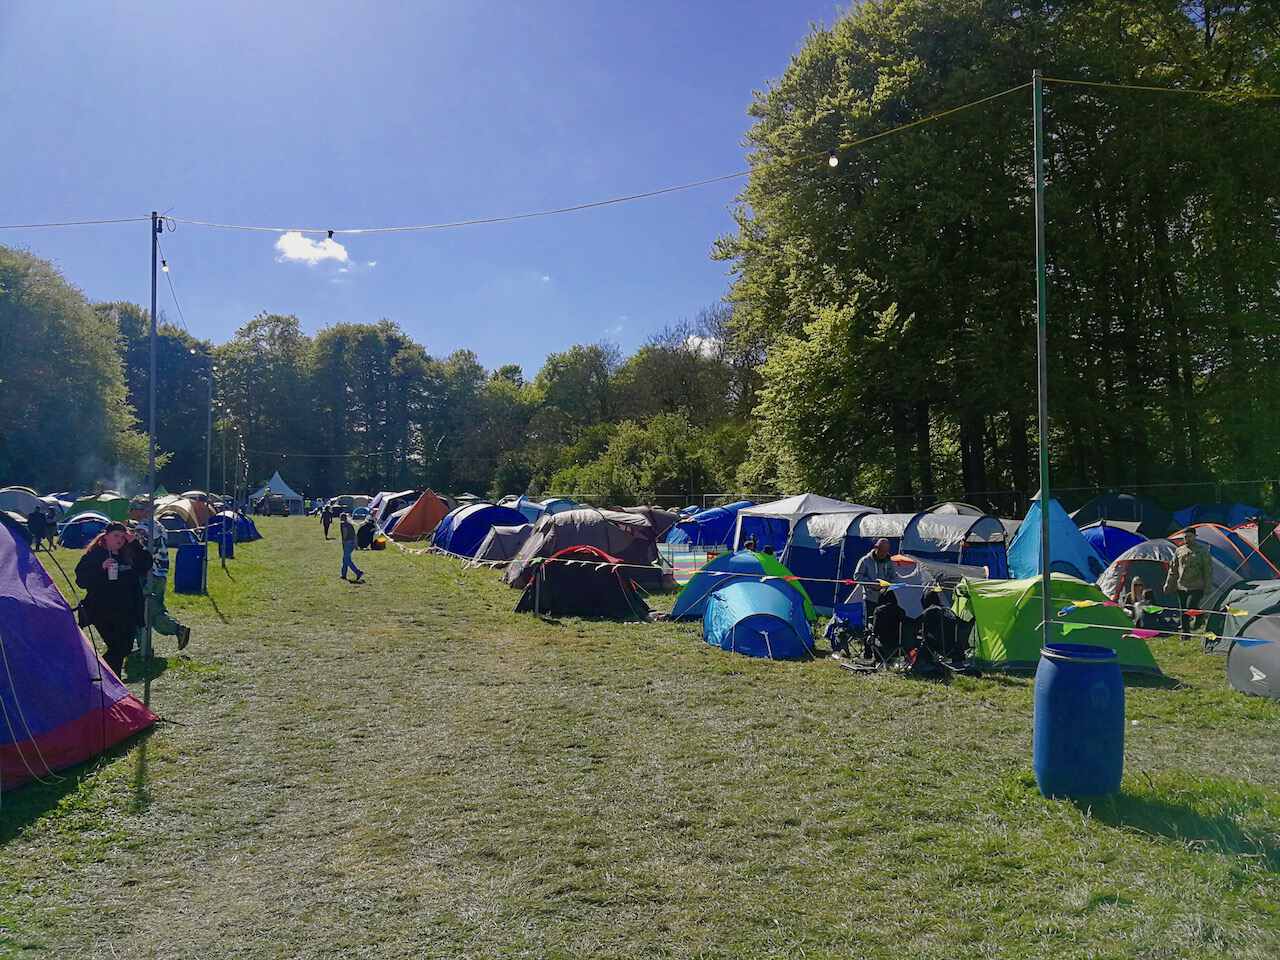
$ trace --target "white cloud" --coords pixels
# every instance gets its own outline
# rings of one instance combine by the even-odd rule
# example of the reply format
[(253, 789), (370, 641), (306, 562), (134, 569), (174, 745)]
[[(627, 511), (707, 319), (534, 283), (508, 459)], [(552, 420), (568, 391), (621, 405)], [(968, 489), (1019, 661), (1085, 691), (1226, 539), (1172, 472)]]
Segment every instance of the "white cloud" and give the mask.
[(720, 341), (714, 337), (705, 337), (697, 335), (689, 335), (685, 341), (685, 347), (705, 358), (713, 358), (720, 349)]
[(551, 279), (550, 275), (545, 274), (541, 276), (541, 283), (550, 283)]
[(373, 268), (377, 266), (378, 261), (374, 260), (369, 260), (366, 264), (368, 268)]
[(313, 265), (326, 260), (333, 260), (343, 264), (349, 262), (348, 252), (344, 246), (336, 240), (327, 237), (321, 240), (313, 240), (296, 231), (288, 231), (281, 235), (275, 243), (278, 262), (300, 262)]

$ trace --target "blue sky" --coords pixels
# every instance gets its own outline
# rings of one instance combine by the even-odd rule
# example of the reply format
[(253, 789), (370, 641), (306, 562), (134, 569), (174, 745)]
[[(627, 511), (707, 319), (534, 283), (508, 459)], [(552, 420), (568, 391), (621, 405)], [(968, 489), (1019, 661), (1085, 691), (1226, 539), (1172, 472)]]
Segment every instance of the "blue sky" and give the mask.
[[(1, 223), (126, 216), (157, 209), (196, 219), (277, 226), (349, 227), (433, 222), (529, 211), (651, 189), (742, 169), (750, 96), (782, 71), (814, 22), (830, 23), (844, 5), (831, 0), (490, 2), (316, 3), (21, 3), (0, 3)], [(534, 374), (548, 351), (608, 338), (630, 351), (666, 323), (694, 315), (727, 289), (726, 267), (708, 258), (712, 241), (731, 227), (729, 209), (740, 181), (669, 196), (538, 221), (416, 234), (340, 237), (347, 260), (303, 261), (316, 250), (295, 239), (282, 254), (275, 236), (181, 225), (162, 239), (188, 326), (195, 335), (221, 341), (259, 310), (296, 313), (308, 332), (338, 321), (396, 320), (435, 355), (470, 347), (488, 367), (515, 361)], [(145, 223), (90, 228), (0, 232), (0, 241), (54, 261), (91, 299), (149, 300), (148, 235)], [(161, 308), (174, 312), (162, 282)]]

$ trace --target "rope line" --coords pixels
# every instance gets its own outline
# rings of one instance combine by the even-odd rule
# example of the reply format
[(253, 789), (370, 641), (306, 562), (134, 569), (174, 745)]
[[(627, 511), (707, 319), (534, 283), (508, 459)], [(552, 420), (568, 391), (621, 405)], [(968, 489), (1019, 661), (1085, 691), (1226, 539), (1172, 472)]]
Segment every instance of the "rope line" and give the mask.
[(1280, 94), (1217, 89), (1213, 90), (1199, 90), (1184, 88), (1124, 83), (1048, 77), (1044, 76), (1042, 82), (1064, 85), (1127, 90), (1195, 95), (1211, 97), (1234, 97), (1242, 99), (1263, 100), (1280, 99)]
[(0, 230), (53, 228), (60, 227), (113, 224), (148, 221), (151, 219), (150, 215), (133, 217), (100, 219), (82, 219), (66, 221), (0, 225)]

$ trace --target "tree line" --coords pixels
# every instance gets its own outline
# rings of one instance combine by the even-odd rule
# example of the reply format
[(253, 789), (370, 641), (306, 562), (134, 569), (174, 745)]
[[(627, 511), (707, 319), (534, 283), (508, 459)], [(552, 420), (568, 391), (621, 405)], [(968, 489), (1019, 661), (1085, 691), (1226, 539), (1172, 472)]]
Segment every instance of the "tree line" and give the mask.
[[(917, 502), (958, 495), (986, 504), (991, 490), (1036, 488), (1036, 378), (1030, 92), (1025, 89), (890, 137), (842, 149), (878, 132), (1024, 84), (1037, 66), (1048, 76), (1184, 89), (1192, 95), (1048, 83), (1046, 105), (1051, 451), (1057, 485), (1119, 487), (1270, 476), (1280, 441), (1280, 398), (1270, 387), (1280, 352), (1280, 114), (1254, 94), (1280, 92), (1280, 8), (1259, 2), (1155, 0), (886, 0), (859, 4), (829, 29), (814, 29), (783, 75), (754, 97), (748, 145), (751, 174), (735, 208), (735, 227), (711, 251), (734, 271), (727, 300), (670, 326), (628, 357), (609, 344), (581, 344), (551, 355), (531, 379), (515, 364), (487, 371), (468, 350), (435, 357), (393, 321), (337, 324), (307, 336), (298, 317), (266, 313), (247, 320), (228, 343), (213, 345), (163, 324), (157, 383), (161, 482), (173, 489), (204, 485), (205, 420), (213, 365), (212, 486), (242, 489), (278, 469), (302, 491), (315, 494), (422, 486), (487, 494), (552, 492), (625, 502), (646, 493), (818, 491), (868, 502)], [(144, 474), (148, 364), (146, 312), (132, 303), (91, 304), (48, 264), (22, 251), (0, 249), (0, 479), (55, 490)]]

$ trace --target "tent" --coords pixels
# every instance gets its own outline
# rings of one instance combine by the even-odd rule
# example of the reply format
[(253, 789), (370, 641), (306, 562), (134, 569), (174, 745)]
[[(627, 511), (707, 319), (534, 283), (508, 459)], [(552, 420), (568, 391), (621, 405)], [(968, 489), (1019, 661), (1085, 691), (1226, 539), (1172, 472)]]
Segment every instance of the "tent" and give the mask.
[(0, 675), (0, 714), (8, 720), (0, 729), (0, 789), (9, 790), (33, 778), (85, 761), (153, 724), (157, 718), (138, 701), (100, 659), (80, 631), (72, 611), (29, 547), (0, 523), (0, 648), (6, 669)]
[(1083, 527), (1081, 533), (1102, 559), (1104, 563), (1109, 564), (1128, 550), (1147, 539), (1139, 533), (1133, 532), (1121, 525), (1123, 521), (1116, 524), (1103, 521)]
[(675, 545), (700, 546), (725, 546), (731, 542), (738, 512), (753, 505), (752, 501), (742, 500), (723, 506), (696, 511), (680, 520), (668, 531), (665, 542)]
[[(1214, 558), (1220, 561), (1239, 577), (1246, 580), (1266, 580), (1280, 578), (1280, 571), (1238, 533), (1220, 525), (1207, 523), (1198, 523), (1190, 525), (1196, 529), (1197, 539), (1209, 549)], [(1182, 545), (1184, 530), (1169, 535), (1169, 540), (1176, 545)]]
[(703, 617), (703, 636), (707, 643), (726, 651), (778, 660), (810, 658), (814, 656), (813, 638), (799, 594), (773, 588), (767, 584), (755, 581), (737, 581), (715, 592), (707, 603)]
[(1005, 528), (998, 518), (988, 515), (958, 514), (925, 512), (914, 515), (902, 535), (898, 551), (925, 560), (935, 560), (947, 563), (986, 567), (988, 578), (1001, 579), (1008, 577), (1008, 563)]
[[(514, 509), (487, 503), (474, 503), (456, 508), (441, 519), (434, 529), (432, 544), (439, 550), (459, 556), (471, 558), (485, 538), (492, 527), (520, 525), (524, 523), (523, 515)], [(400, 524), (398, 523), (393, 534), (398, 531)]]
[(679, 514), (675, 511), (652, 505), (641, 505), (641, 506), (621, 508), (621, 512), (636, 514), (646, 518), (653, 527), (656, 541), (662, 542), (679, 518)]
[(477, 549), (473, 561), (478, 565), (482, 563), (505, 563), (513, 560), (533, 529), (533, 525), (527, 523), (514, 526), (494, 526)]
[(1244, 637), (1272, 641), (1280, 641), (1280, 581), (1241, 582), (1226, 594), (1221, 606), (1234, 611), (1226, 616), (1222, 635), (1228, 637)]
[[(1168, 570), (1177, 546), (1168, 539), (1160, 538), (1139, 543), (1114, 560), (1098, 579), (1098, 586), (1108, 599), (1120, 601), (1128, 597), (1134, 579), (1140, 579), (1146, 589), (1152, 589), (1154, 604), (1175, 609), (1180, 604), (1177, 593), (1164, 591)], [(1241, 583), (1244, 578), (1234, 572), (1215, 557), (1211, 557), (1212, 583), (1201, 602), (1203, 609), (1219, 609), (1227, 593)]]
[(535, 525), (524, 545), (508, 566), (503, 579), (514, 587), (524, 587), (531, 574), (531, 562), (538, 557), (547, 557), (568, 546), (585, 545), (593, 546), (633, 566), (628, 575), (648, 588), (659, 586), (662, 575), (661, 568), (654, 566), (652, 573), (633, 568), (656, 564), (658, 557), (655, 534), (649, 521), (640, 515), (592, 508), (582, 508), (551, 515), (544, 515)]
[(650, 610), (640, 597), (626, 567), (615, 566), (624, 561), (595, 547), (584, 545), (574, 545), (558, 551), (538, 564), (538, 572), (525, 587), (516, 607), (516, 612), (626, 620), (646, 620)]
[(924, 513), (930, 513), (946, 515), (979, 517), (986, 516), (986, 511), (973, 505), (957, 501), (943, 501), (928, 508)]
[(81, 498), (75, 501), (65, 517), (69, 519), (81, 513), (90, 512), (99, 514), (113, 521), (126, 522), (129, 518), (129, 501), (115, 493), (105, 492), (100, 494)]
[(412, 505), (419, 497), (419, 491), (410, 489), (397, 492), (393, 491), (381, 491), (371, 500), (368, 508), (370, 513), (379, 524), (383, 524), (390, 515)]
[[(1039, 575), (1017, 580), (964, 580), (956, 587), (953, 608), (957, 615), (974, 623), (974, 660), (981, 668), (1034, 670), (1041, 655), (1042, 581)], [(1105, 604), (1106, 598), (1098, 586), (1055, 571), (1051, 576), (1054, 614), (1060, 622), (1055, 628), (1056, 636), (1065, 642), (1090, 644), (1115, 649), (1122, 670), (1129, 672), (1161, 673), (1145, 641), (1126, 635), (1134, 624), (1119, 606)], [(1091, 606), (1072, 606), (1076, 601), (1091, 601)]]
[(1174, 512), (1172, 516), (1172, 526), (1178, 529), (1197, 523), (1210, 523), (1229, 527), (1233, 527), (1266, 514), (1261, 508), (1241, 503), (1212, 503), (1210, 504), (1195, 504)]
[[(1050, 498), (1048, 511), (1050, 524), (1050, 569), (1092, 583), (1107, 567), (1102, 558), (1083, 536), (1080, 530), (1055, 500)], [(1026, 578), (1041, 574), (1041, 515), (1042, 503), (1038, 493), (1025, 518), (1008, 546), (1009, 574), (1016, 578)]]
[(1092, 499), (1070, 515), (1072, 519), (1081, 528), (1094, 524), (1100, 520), (1134, 522), (1138, 524), (1137, 532), (1147, 538), (1164, 537), (1174, 525), (1170, 513), (1149, 498), (1125, 493), (1108, 493)]
[(449, 512), (448, 506), (433, 492), (427, 489), (411, 505), (403, 508), (392, 515), (397, 519), (386, 531), (388, 536), (397, 541), (410, 541), (426, 539)]
[[(196, 529), (204, 527), (211, 513), (207, 504), (201, 501), (184, 498), (169, 498), (156, 506), (155, 515), (157, 520), (163, 522), (168, 518), (178, 518), (181, 522), (181, 526), (191, 529)], [(166, 528), (175, 529), (171, 524), (166, 523)]]
[(721, 554), (703, 566), (680, 591), (670, 615), (671, 620), (702, 618), (710, 597), (716, 592), (734, 582), (746, 581), (761, 582), (773, 588), (798, 594), (802, 601), (806, 618), (812, 622), (818, 617), (805, 586), (774, 556), (755, 551), (741, 550), (736, 552)]
[(4, 510), (0, 510), (0, 523), (6, 526), (17, 534), (24, 542), (30, 544), (31, 538), (27, 518), (17, 512)]
[(223, 511), (210, 518), (207, 528), (206, 537), (210, 540), (216, 540), (222, 535), (222, 531), (225, 526), (232, 530), (234, 539), (238, 542), (252, 542), (262, 538), (252, 519), (241, 513), (230, 511)]
[(1264, 518), (1260, 520), (1251, 520), (1232, 528), (1245, 542), (1256, 549), (1275, 565), (1280, 566), (1280, 525), (1274, 519)]
[(44, 510), (48, 506), (29, 488), (12, 486), (0, 489), (0, 510), (16, 513), (26, 517), (38, 509)]
[(814, 605), (820, 612), (829, 613), (834, 607), (838, 584), (832, 581), (850, 579), (858, 561), (874, 541), (865, 539), (861, 532), (862, 520), (879, 520), (886, 515), (871, 511), (864, 513), (820, 513), (803, 517), (795, 526), (781, 557), (782, 563), (795, 575), (801, 578)]
[(524, 495), (511, 498), (503, 498), (502, 505), (510, 506), (522, 513), (530, 524), (536, 523), (543, 515), (564, 512), (575, 508), (579, 505), (571, 499), (554, 497), (545, 499), (541, 501), (535, 501)]
[(250, 502), (256, 501), (268, 495), (280, 496), (285, 502), (290, 515), (301, 515), (304, 510), (303, 498), (283, 479), (278, 469), (265, 484), (249, 497)]
[(59, 542), (61, 546), (68, 548), (84, 548), (104, 529), (111, 520), (102, 514), (91, 512), (84, 512), (59, 526)]
[(738, 512), (733, 543), (735, 549), (739, 548), (747, 537), (754, 538), (759, 549), (771, 545), (776, 552), (782, 552), (796, 523), (804, 517), (812, 514), (851, 513), (879, 513), (876, 509), (809, 493), (794, 496), (769, 503), (744, 508)]

